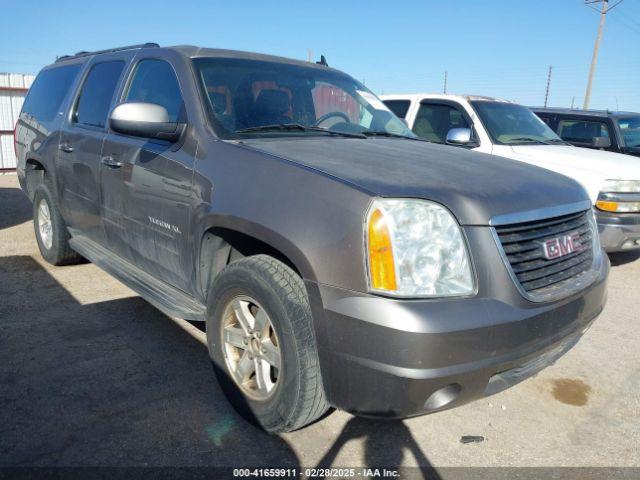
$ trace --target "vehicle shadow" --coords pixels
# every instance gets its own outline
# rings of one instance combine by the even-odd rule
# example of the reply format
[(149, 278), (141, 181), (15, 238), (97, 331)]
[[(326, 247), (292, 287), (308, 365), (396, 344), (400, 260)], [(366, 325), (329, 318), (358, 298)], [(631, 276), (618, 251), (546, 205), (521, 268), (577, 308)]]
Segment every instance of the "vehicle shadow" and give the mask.
[(19, 188), (0, 188), (0, 197), (2, 200), (0, 204), (0, 230), (18, 225), (31, 220), (32, 216), (32, 212), (31, 203), (26, 195)]
[[(30, 256), (0, 257), (0, 379), (0, 463), (6, 467), (106, 466), (111, 467), (152, 466), (301, 468), (299, 457), (289, 443), (304, 437), (308, 443), (299, 447), (304, 450), (325, 449), (324, 440), (310, 438), (306, 432), (288, 434), (288, 438), (267, 434), (239, 416), (225, 398), (214, 377), (206, 346), (190, 329), (164, 315), (139, 297), (124, 298), (83, 305)], [(437, 474), (404, 423), (399, 421), (381, 421), (352, 417), (318, 463), (317, 467), (330, 467), (350, 440), (364, 439), (364, 466), (399, 470), (406, 455), (412, 455), (422, 472), (412, 471), (412, 478), (437, 479)], [(214, 478), (224, 478), (218, 471)]]
[(325, 454), (318, 464), (318, 468), (327, 468), (333, 466), (340, 451), (349, 441), (361, 438), (364, 442), (364, 463), (368, 468), (392, 471), (401, 470), (407, 454), (412, 455), (420, 469), (420, 473), (413, 471), (413, 478), (420, 478), (426, 480), (436, 480), (441, 478), (427, 458), (404, 422), (399, 420), (377, 420), (358, 417), (352, 417), (346, 424), (336, 440)]
[(206, 346), (179, 323), (165, 316), (138, 296), (82, 305), (30, 256), (0, 257), (0, 428), (0, 463), (5, 466), (202, 466), (243, 467), (276, 465), (280, 467), (299, 468), (298, 456), (283, 438), (266, 434), (238, 416), (227, 402), (214, 377)]
[(633, 251), (623, 252), (609, 253), (608, 255), (612, 266), (614, 267), (623, 265), (634, 262), (640, 258), (640, 250), (635, 250)]

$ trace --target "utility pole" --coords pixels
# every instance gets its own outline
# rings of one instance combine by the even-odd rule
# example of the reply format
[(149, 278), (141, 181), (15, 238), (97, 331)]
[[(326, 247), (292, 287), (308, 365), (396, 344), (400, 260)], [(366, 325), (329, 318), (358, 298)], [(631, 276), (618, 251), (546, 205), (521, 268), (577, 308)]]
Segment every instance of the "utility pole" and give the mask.
[(447, 92), (448, 74), (448, 73), (446, 70), (444, 73), (444, 80), (443, 93), (446, 94)]
[(602, 5), (600, 13), (600, 21), (593, 53), (592, 61), (589, 73), (588, 83), (586, 91), (583, 109), (585, 110), (589, 108), (593, 79), (596, 67), (599, 48), (602, 36), (607, 13), (608, 13), (625, 0), (620, 0), (609, 8), (608, 0), (585, 0), (585, 4), (593, 9), (592, 4), (601, 3)]
[(311, 49), (308, 50), (308, 55), (307, 59), (310, 64), (313, 60), (313, 53)]
[(571, 110), (575, 109), (574, 108), (575, 98), (575, 96), (572, 97)]
[(548, 75), (545, 94), (544, 107), (546, 108), (548, 104), (548, 100), (552, 75), (552, 65), (550, 65), (548, 71)]

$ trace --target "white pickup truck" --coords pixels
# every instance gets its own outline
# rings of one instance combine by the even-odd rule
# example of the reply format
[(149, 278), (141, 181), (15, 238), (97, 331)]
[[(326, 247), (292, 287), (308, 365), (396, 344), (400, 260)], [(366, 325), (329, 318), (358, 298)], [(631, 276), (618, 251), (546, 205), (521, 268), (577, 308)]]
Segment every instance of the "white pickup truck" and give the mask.
[(468, 148), (536, 165), (566, 175), (581, 183), (588, 192), (594, 205), (603, 248), (609, 252), (625, 251), (640, 248), (640, 160), (633, 157), (605, 151), (574, 147), (561, 139), (528, 108), (514, 103), (489, 97), (436, 94), (406, 94), (402, 95), (384, 95), (380, 98), (398, 117), (403, 118), (416, 135), (429, 141)]

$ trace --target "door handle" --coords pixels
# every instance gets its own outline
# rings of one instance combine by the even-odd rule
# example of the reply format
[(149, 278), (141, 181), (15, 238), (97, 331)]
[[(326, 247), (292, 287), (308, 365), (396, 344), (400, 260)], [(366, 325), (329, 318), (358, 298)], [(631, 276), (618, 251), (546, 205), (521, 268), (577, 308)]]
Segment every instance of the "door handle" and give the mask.
[(117, 161), (114, 157), (109, 155), (110, 156), (105, 156), (100, 159), (103, 164), (112, 168), (120, 168), (123, 164), (123, 162)]
[(66, 143), (63, 143), (59, 145), (59, 150), (64, 151), (62, 152), (70, 153), (74, 151), (74, 149), (70, 144)]

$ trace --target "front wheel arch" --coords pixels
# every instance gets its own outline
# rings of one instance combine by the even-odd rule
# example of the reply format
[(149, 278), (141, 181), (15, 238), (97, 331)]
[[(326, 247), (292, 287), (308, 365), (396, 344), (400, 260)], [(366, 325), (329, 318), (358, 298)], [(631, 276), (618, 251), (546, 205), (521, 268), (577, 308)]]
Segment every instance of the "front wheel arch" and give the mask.
[(257, 236), (233, 228), (214, 226), (206, 230), (203, 234), (199, 245), (198, 264), (197, 269), (198, 287), (205, 299), (209, 288), (221, 270), (229, 264), (240, 259), (261, 254), (267, 255), (280, 261), (290, 268), (303, 279), (314, 279), (315, 275), (304, 255), (288, 241), (284, 237), (277, 247), (271, 243), (263, 240)]

